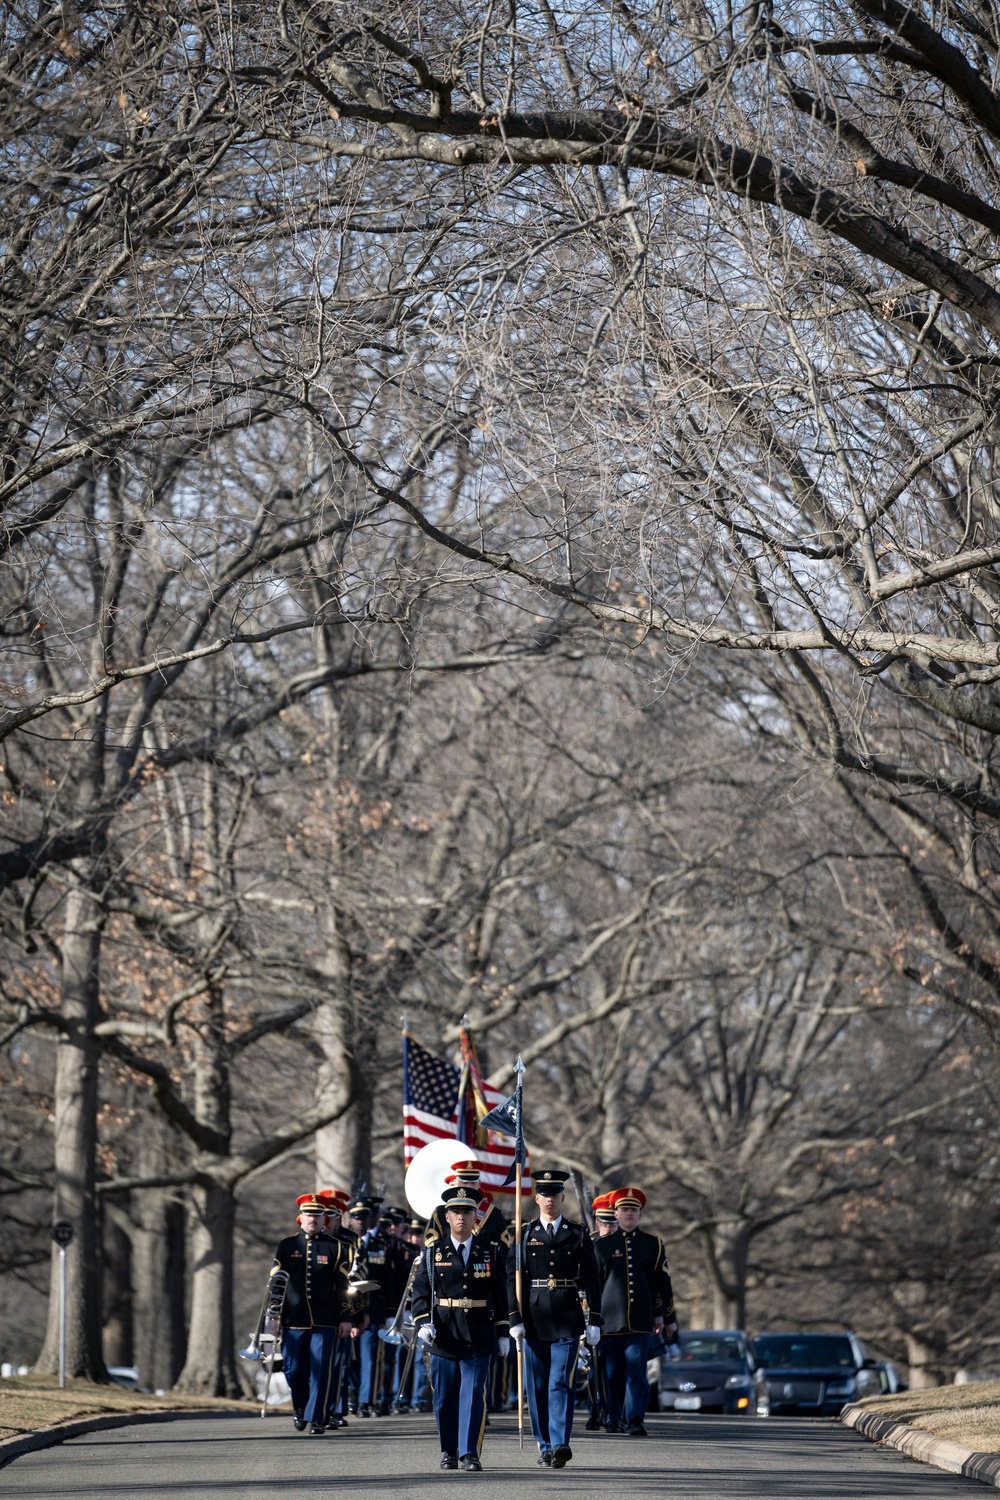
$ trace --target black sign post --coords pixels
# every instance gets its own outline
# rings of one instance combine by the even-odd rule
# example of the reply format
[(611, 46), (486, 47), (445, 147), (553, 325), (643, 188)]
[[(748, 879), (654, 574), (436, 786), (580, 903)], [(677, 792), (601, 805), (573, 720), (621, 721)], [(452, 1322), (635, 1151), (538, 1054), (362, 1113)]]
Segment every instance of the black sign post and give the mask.
[(58, 1247), (60, 1257), (59, 1282), (59, 1389), (65, 1388), (66, 1349), (66, 1303), (67, 1297), (66, 1274), (66, 1256), (67, 1248), (74, 1236), (74, 1226), (67, 1220), (59, 1220), (52, 1226), (51, 1237)]

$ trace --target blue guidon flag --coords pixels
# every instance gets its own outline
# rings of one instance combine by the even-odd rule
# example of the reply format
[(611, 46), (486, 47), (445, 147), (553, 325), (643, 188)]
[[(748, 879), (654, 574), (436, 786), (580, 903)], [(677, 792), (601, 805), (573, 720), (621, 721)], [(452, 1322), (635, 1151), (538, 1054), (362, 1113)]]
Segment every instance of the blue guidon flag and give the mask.
[[(434, 1140), (455, 1139), (457, 1161), (464, 1154), (459, 1092), (462, 1075), (460, 1068), (447, 1060), (435, 1056), (403, 1032), (403, 1082), (404, 1158), (407, 1166), (421, 1148)], [(504, 1133), (499, 1133), (485, 1125), (491, 1131), (485, 1144), (476, 1143), (474, 1149), (481, 1162), (481, 1187), (492, 1194), (512, 1192), (508, 1179), (512, 1180), (516, 1149), (514, 1140)], [(504, 1105), (507, 1097), (499, 1090), (483, 1082), (478, 1085), (487, 1106)], [(530, 1191), (530, 1176), (525, 1171), (522, 1189)]]

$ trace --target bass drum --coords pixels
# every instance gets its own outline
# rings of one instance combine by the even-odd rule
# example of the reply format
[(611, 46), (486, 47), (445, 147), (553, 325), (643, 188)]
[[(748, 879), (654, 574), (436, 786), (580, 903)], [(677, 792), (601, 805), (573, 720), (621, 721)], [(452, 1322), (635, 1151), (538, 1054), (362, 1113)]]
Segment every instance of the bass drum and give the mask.
[(482, 1155), (459, 1140), (442, 1139), (431, 1142), (419, 1150), (410, 1163), (404, 1179), (404, 1190), (407, 1201), (414, 1213), (427, 1220), (441, 1201), (441, 1195), (455, 1162), (466, 1160), (482, 1161)]

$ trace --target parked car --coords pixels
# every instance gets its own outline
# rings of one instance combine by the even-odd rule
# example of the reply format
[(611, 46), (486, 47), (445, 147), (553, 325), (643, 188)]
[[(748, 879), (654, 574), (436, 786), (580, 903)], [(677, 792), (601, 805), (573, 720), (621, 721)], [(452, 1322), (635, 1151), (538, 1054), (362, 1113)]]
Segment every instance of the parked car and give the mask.
[(672, 1357), (666, 1348), (660, 1356), (658, 1378), (659, 1409), (681, 1412), (709, 1411), (752, 1416), (756, 1410), (755, 1372), (745, 1333), (737, 1330), (690, 1330), (678, 1334), (679, 1357)]
[(765, 1333), (752, 1340), (750, 1348), (757, 1367), (757, 1406), (759, 1415), (796, 1415), (835, 1416), (851, 1401), (880, 1392), (879, 1362), (868, 1356), (854, 1333)]

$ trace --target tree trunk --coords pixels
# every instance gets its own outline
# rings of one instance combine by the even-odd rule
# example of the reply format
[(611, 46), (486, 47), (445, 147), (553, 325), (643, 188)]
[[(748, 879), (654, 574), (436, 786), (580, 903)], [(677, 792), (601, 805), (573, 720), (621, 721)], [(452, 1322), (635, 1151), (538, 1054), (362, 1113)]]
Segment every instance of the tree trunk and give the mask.
[[(139, 1371), (139, 1385), (143, 1390), (164, 1391), (172, 1387), (183, 1369), (186, 1340), (185, 1299), (185, 1208), (177, 1189), (148, 1189), (136, 1195), (134, 1212), (133, 1261), (135, 1363)], [(143, 1122), (139, 1160), (139, 1175), (151, 1177), (167, 1171), (171, 1164), (168, 1130), (154, 1111)]]
[[(191, 1248), (192, 1264), (191, 1309), (186, 1358), (175, 1388), (181, 1392), (218, 1396), (239, 1396), (250, 1388), (243, 1386), (236, 1365), (233, 1302), (235, 1196), (233, 1190), (206, 1177), (193, 1191)], [(231, 1135), (229, 1066), (225, 1043), (225, 1022), (222, 990), (213, 985), (206, 995), (194, 1049), (194, 1112), (200, 1124), (214, 1131), (219, 1140), (219, 1163), (225, 1160)]]
[(233, 1310), (233, 1243), (236, 1199), (229, 1189), (214, 1183), (196, 1185), (193, 1194), (193, 1219), (191, 1251), (193, 1269), (191, 1312), (186, 1361), (174, 1388), (181, 1393), (214, 1396), (241, 1397), (248, 1389), (241, 1381), (236, 1364)]
[(937, 1355), (935, 1350), (918, 1335), (907, 1332), (905, 1336), (907, 1349), (908, 1369), (908, 1382), (911, 1389), (921, 1389), (939, 1386), (945, 1383), (944, 1374), (937, 1364)]
[[(340, 1187), (349, 1192), (353, 1183), (363, 1178), (371, 1185), (371, 1140), (372, 1096), (365, 1079), (358, 1077), (358, 1096), (348, 1110), (338, 1118), (316, 1132), (315, 1143), (316, 1187)], [(329, 1088), (340, 1087), (333, 1059), (328, 1052), (324, 1071), (329, 1070)], [(340, 1077), (354, 1064), (350, 1058), (342, 1058)]]
[(132, 1247), (129, 1233), (110, 1217), (105, 1216), (103, 1243), (103, 1294), (105, 1313), (103, 1332), (103, 1353), (107, 1366), (132, 1366), (134, 1357), (133, 1334), (133, 1304)]
[[(85, 886), (68, 891), (61, 954), (62, 1017), (67, 1026), (58, 1043), (54, 1095), (54, 1220), (68, 1219), (76, 1234), (67, 1251), (66, 1374), (104, 1383), (108, 1378), (102, 1353), (101, 1320), (101, 1252), (95, 1189), (98, 1083), (98, 1049), (93, 1032), (99, 1013), (99, 964), (101, 933), (97, 907)], [(59, 1251), (53, 1248), (47, 1327), (44, 1344), (35, 1366), (39, 1373), (54, 1374), (58, 1369), (59, 1289)]]
[(745, 1327), (746, 1311), (746, 1286), (749, 1237), (747, 1226), (741, 1219), (714, 1225), (702, 1235), (705, 1262), (712, 1288), (713, 1306), (713, 1327), (717, 1329), (741, 1329)]

